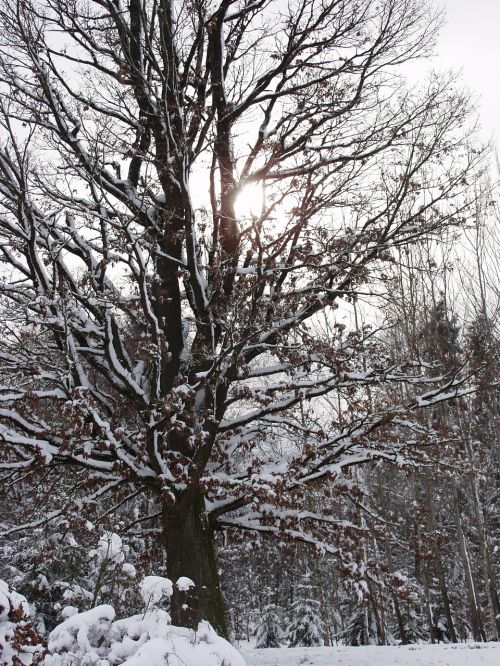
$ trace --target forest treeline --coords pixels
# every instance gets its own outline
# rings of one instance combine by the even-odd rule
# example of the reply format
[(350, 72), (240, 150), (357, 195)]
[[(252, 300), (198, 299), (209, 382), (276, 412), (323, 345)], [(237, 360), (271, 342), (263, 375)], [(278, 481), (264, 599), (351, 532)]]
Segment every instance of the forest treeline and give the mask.
[[(246, 543), (225, 544), (221, 551), (235, 635), (248, 640), (255, 632), (261, 647), (275, 647), (279, 644), (311, 645), (343, 643), (353, 645), (498, 640), (500, 623), (498, 590), (500, 517), (499, 466), (500, 443), (499, 382), (500, 361), (498, 272), (499, 268), (498, 219), (488, 200), (489, 214), (483, 208), (464, 234), (443, 239), (443, 245), (423, 245), (418, 250), (400, 252), (393, 266), (390, 296), (382, 308), (391, 323), (383, 339), (394, 358), (412, 351), (435, 366), (435, 372), (455, 371), (469, 363), (479, 381), (478, 390), (453, 402), (439, 404), (422, 413), (421, 430), (415, 427), (413, 444), (418, 443), (417, 454), (410, 461), (394, 458), (356, 468), (326, 486), (320, 485), (309, 494), (305, 510), (320, 512), (327, 506), (332, 516), (345, 517), (345, 525), (339, 524), (339, 547), (355, 552), (353, 568), (339, 567), (338, 558), (307, 547), (282, 543), (280, 548), (257, 538), (250, 548)], [(388, 397), (374, 386), (365, 397), (374, 406)], [(289, 627), (301, 619), (303, 634), (299, 641), (291, 638)], [(404, 400), (412, 395), (412, 385), (395, 389)], [(302, 414), (305, 424), (315, 417)]]

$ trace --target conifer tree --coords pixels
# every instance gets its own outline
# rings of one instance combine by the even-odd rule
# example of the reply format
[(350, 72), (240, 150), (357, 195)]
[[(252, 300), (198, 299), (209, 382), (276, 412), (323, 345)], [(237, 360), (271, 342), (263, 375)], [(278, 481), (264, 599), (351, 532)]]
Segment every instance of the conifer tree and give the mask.
[(363, 607), (355, 609), (348, 621), (348, 625), (345, 630), (338, 634), (337, 638), (346, 645), (354, 646), (371, 645), (376, 645), (380, 643), (380, 639), (377, 628), (377, 624), (373, 612), (367, 605)]
[(256, 629), (256, 648), (277, 648), (281, 646), (281, 642), (283, 635), (280, 625), (280, 620), (278, 614), (278, 608), (273, 604), (267, 604), (264, 608)]
[(294, 601), (290, 609), (291, 621), (286, 630), (286, 637), (289, 647), (313, 647), (323, 645), (323, 624), (319, 612), (320, 603), (317, 600), (303, 596)]

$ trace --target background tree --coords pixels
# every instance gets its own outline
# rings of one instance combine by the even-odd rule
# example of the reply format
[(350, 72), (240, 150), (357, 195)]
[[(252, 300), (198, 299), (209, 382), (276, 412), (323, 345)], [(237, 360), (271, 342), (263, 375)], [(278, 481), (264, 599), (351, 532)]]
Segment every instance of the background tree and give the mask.
[[(0, 412), (2, 470), (11, 483), (67, 465), (78, 469), (72, 498), (36, 520), (50, 520), (113, 495), (121, 506), (144, 492), (160, 516), (169, 577), (188, 576), (198, 584), (188, 611), (176, 590), (172, 602), (174, 624), (191, 624), (205, 616), (223, 633), (226, 629), (212, 534), (219, 527), (281, 535), (318, 546), (351, 562), (351, 555), (330, 547), (330, 533), (340, 525), (332, 515), (298, 510), (308, 490), (353, 465), (374, 459), (410, 455), (402, 431), (413, 430), (413, 412), (468, 390), (457, 373), (432, 374), (417, 356), (393, 362), (373, 328), (350, 330), (335, 320), (335, 310), (373, 290), (394, 250), (463, 221), (472, 205), (464, 195), (481, 162), (481, 151), (471, 148), (464, 128), (471, 106), (450, 77), (432, 76), (420, 91), (405, 89), (399, 66), (431, 52), (440, 17), (418, 0), (299, 0), (286, 4), (269, 0), (198, 0), (185, 4), (167, 0), (88, 0), (11, 0), (0, 3), (0, 124), (0, 230), (2, 329)], [(366, 386), (406, 383), (425, 394), (394, 402), (366, 400)], [(305, 428), (297, 407), (319, 404), (328, 395), (339, 405), (334, 419)], [(240, 206), (250, 186), (260, 205), (243, 214)], [(324, 313), (328, 324), (328, 338), (316, 323)], [(291, 432), (302, 436), (300, 447), (289, 445)], [(20, 526), (5, 525), (4, 536)]]
[(314, 599), (310, 598), (311, 589), (309, 584), (298, 586), (298, 597), (292, 604), (290, 609), (291, 615), (291, 619), (289, 624), (286, 629), (285, 635), (288, 642), (288, 647), (314, 647), (323, 645), (323, 632), (322, 621), (319, 614), (320, 607), (320, 603)]
[(256, 629), (256, 648), (277, 648), (281, 647), (281, 642), (283, 635), (280, 625), (280, 619), (278, 613), (278, 608), (273, 604), (267, 604), (264, 609)]

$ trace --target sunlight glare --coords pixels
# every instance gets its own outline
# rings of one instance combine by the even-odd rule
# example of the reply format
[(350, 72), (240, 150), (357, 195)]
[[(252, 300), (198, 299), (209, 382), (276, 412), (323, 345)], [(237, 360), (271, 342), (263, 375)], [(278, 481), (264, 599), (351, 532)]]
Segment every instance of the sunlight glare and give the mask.
[(235, 208), (236, 216), (240, 218), (260, 216), (263, 204), (263, 190), (261, 182), (244, 186), (237, 196), (235, 203)]

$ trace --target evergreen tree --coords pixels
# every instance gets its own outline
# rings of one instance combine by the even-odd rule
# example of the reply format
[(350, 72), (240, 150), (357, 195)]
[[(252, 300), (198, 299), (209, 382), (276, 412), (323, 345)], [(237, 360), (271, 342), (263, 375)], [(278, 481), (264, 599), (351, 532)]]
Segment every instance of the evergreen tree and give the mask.
[(416, 607), (409, 607), (403, 622), (404, 637), (399, 635), (399, 631), (396, 631), (396, 638), (407, 643), (417, 643), (428, 642), (429, 638), (428, 628), (423, 617), (420, 609)]
[(256, 648), (276, 648), (281, 646), (282, 631), (280, 625), (280, 620), (277, 611), (277, 606), (273, 604), (269, 604), (264, 607), (256, 632)]
[(376, 621), (373, 611), (367, 607), (362, 608), (357, 608), (352, 615), (347, 628), (338, 635), (338, 639), (342, 641), (345, 645), (355, 646), (370, 645), (376, 645), (380, 643), (379, 638)]
[(314, 647), (323, 645), (322, 630), (324, 626), (319, 614), (319, 602), (309, 598), (300, 598), (291, 605), (292, 620), (286, 630), (286, 636), (290, 647)]

